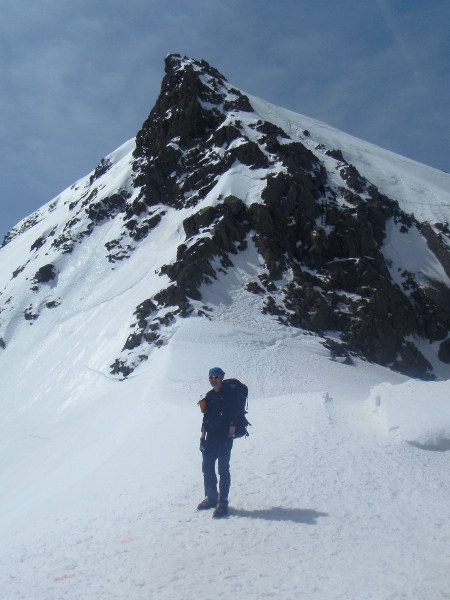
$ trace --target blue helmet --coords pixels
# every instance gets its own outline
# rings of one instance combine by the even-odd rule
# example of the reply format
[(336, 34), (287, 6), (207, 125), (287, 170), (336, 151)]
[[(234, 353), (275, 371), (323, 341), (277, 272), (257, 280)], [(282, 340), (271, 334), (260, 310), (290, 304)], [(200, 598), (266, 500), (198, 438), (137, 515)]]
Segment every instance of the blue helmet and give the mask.
[(214, 375), (224, 376), (225, 374), (225, 373), (222, 369), (218, 367), (214, 367), (209, 370), (209, 376)]

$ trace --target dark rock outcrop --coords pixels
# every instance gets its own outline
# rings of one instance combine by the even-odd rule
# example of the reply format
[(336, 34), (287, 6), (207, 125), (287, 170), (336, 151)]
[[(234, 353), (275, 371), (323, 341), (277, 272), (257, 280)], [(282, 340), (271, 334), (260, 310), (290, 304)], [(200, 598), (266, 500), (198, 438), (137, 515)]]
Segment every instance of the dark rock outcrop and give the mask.
[(440, 344), (438, 357), (441, 361), (447, 364), (450, 364), (450, 339), (446, 339)]
[(55, 278), (57, 274), (57, 270), (53, 264), (47, 264), (40, 268), (35, 274), (32, 282), (36, 284), (47, 283), (51, 281)]

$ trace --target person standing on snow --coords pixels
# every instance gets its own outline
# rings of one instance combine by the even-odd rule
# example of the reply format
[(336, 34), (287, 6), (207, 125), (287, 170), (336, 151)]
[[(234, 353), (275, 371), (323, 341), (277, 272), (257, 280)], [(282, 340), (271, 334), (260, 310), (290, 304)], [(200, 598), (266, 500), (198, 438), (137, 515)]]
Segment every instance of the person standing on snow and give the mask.
[[(223, 383), (225, 373), (221, 368), (215, 367), (209, 370), (209, 381), (213, 389), (208, 392), (203, 400), (199, 403), (203, 414), (203, 418), (200, 443), (200, 449), (203, 455), (202, 470), (204, 478), (205, 498), (198, 506), (198, 510), (214, 508), (213, 517), (221, 517), (228, 514), (228, 496), (231, 482), (230, 471), (230, 460), (237, 419), (239, 415), (239, 404), (235, 394), (231, 388)], [(216, 460), (218, 464), (219, 484), (219, 493), (217, 489), (217, 478), (215, 468)]]

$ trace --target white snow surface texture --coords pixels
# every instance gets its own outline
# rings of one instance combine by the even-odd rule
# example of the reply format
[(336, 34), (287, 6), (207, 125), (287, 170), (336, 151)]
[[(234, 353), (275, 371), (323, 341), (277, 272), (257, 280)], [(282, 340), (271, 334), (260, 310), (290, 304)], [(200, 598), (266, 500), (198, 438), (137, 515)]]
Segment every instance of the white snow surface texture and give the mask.
[[(94, 370), (89, 325), (83, 329), (75, 317), (55, 326), (65, 330), (64, 340), (36, 340), (16, 361), (4, 366), (1, 423), (1, 598), (53, 599), (66, 598), (115, 599), (180, 598), (368, 598), (444, 598), (450, 593), (449, 498), (450, 437), (449, 382), (427, 383), (411, 381), (384, 368), (361, 362), (351, 367), (332, 361), (315, 337), (280, 325), (270, 317), (258, 314), (257, 297), (241, 290), (247, 271), (257, 267), (249, 257), (218, 285), (207, 290), (218, 306), (215, 321), (192, 317), (181, 322), (169, 344), (154, 353), (129, 381), (117, 382)], [(235, 441), (232, 457), (232, 482), (229, 518), (213, 521), (210, 512), (196, 512), (196, 506), (203, 496), (200, 453), (198, 443), (201, 416), (196, 401), (208, 388), (207, 369), (216, 365), (250, 385), (250, 438)]]
[[(59, 308), (42, 312), (36, 323), (13, 318), (8, 327), (15, 332), (0, 359), (0, 597), (5, 600), (246, 599), (369, 600), (450, 598), (450, 381), (419, 382), (359, 360), (352, 367), (332, 361), (317, 336), (278, 324), (274, 318), (260, 313), (259, 298), (243, 289), (246, 282), (261, 266), (253, 245), (233, 259), (235, 267), (201, 292), (214, 311), (212, 321), (195, 316), (172, 324), (166, 344), (148, 357), (125, 382), (109, 376), (110, 347), (125, 338), (133, 308), (162, 286), (156, 269), (174, 259), (184, 213), (169, 210), (159, 226), (128, 259), (111, 269), (97, 249), (114, 236), (115, 221), (102, 225), (67, 258), (60, 257)], [(256, 110), (289, 130), (309, 128), (312, 145), (324, 139), (342, 150), (360, 172), (420, 219), (449, 221), (449, 176), (404, 159), (317, 123), (250, 98)], [(196, 402), (209, 388), (207, 373), (215, 365), (249, 385), (250, 438), (235, 441), (231, 463), (230, 516), (213, 521), (210, 511), (195, 511), (203, 493), (199, 439), (201, 415)], [(1, 250), (2, 265), (10, 265), (37, 238), (65, 216), (73, 188), (39, 211), (42, 219)], [(128, 179), (132, 141), (109, 157), (114, 166), (105, 177), (103, 194), (108, 194), (107, 177)], [(53, 299), (51, 284), (36, 296), (42, 304)], [(11, 271), (1, 268), (1, 289), (8, 283)], [(394, 233), (388, 249), (395, 263)], [(422, 205), (424, 188), (432, 200)], [(31, 275), (40, 264), (26, 266)], [(421, 266), (420, 254), (411, 263)], [(14, 301), (20, 306), (19, 286)]]

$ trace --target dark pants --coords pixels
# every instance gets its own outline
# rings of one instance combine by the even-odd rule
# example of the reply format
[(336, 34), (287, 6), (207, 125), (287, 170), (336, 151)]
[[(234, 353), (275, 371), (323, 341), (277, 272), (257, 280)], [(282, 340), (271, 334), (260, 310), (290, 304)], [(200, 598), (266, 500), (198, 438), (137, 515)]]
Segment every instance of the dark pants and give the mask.
[[(204, 476), (205, 496), (212, 500), (227, 504), (231, 480), (230, 471), (230, 460), (233, 443), (233, 439), (212, 433), (208, 433), (206, 439), (206, 449), (203, 453), (202, 471)], [(219, 495), (217, 489), (217, 478), (215, 470), (216, 459), (218, 463), (219, 485)]]

